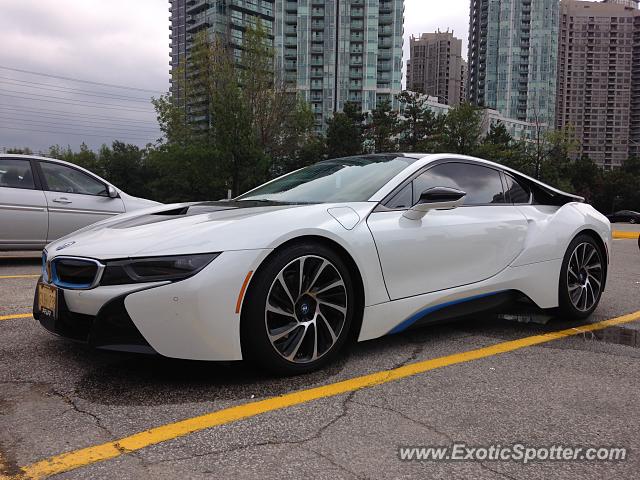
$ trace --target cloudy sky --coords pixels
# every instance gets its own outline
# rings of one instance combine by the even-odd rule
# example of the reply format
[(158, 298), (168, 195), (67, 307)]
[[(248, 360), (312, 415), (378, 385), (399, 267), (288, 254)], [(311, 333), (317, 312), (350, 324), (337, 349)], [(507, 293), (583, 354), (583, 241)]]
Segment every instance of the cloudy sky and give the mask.
[[(168, 40), (168, 0), (0, 0), (0, 30), (2, 34), (2, 46), (0, 50), (0, 149), (27, 146), (35, 150), (46, 151), (51, 144), (70, 145), (74, 150), (84, 140), (92, 149), (116, 139), (142, 145), (159, 137), (154, 114), (148, 99), (167, 90), (169, 70)], [(462, 38), (466, 50), (469, 0), (405, 0), (405, 61), (408, 56), (408, 37), (424, 32), (453, 29), (457, 37)], [(93, 83), (80, 83), (73, 79), (87, 80)]]

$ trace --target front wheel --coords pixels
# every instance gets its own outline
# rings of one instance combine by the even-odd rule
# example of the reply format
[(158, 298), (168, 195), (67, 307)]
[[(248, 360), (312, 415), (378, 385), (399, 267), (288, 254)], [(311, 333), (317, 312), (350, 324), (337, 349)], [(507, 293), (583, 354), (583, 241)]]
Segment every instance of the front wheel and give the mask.
[(257, 272), (244, 301), (241, 324), (241, 335), (243, 355), (258, 366), (279, 374), (297, 374), (309, 372), (317, 369), (334, 359), (346, 341), (355, 311), (354, 289), (350, 272), (338, 254), (321, 244), (306, 243), (292, 246), (276, 253)]
[(605, 280), (605, 268), (603, 252), (593, 238), (587, 235), (579, 235), (570, 243), (564, 258), (561, 270), (559, 292), (560, 312), (566, 317), (573, 319), (582, 319), (591, 315), (598, 305), (603, 291)]

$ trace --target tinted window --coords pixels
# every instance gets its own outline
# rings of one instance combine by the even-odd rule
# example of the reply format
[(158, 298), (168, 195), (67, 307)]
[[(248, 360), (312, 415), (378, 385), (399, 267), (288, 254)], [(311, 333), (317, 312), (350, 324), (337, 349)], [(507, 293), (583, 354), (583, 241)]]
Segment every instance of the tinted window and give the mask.
[(506, 189), (507, 197), (511, 203), (520, 204), (525, 203), (529, 203), (530, 198), (530, 194), (529, 190), (508, 174), (505, 174), (506, 185)]
[(35, 188), (30, 162), (28, 160), (12, 159), (0, 159), (0, 187), (31, 189)]
[(319, 203), (368, 201), (371, 196), (403, 170), (416, 160), (415, 159), (393, 155), (387, 156), (373, 155), (346, 158), (324, 161), (304, 168), (266, 184), (237, 198), (238, 201), (253, 200), (292, 203)]
[(422, 192), (433, 187), (448, 187), (458, 189), (467, 193), (464, 201), (464, 205), (496, 204), (506, 204), (500, 174), (497, 170), (477, 165), (458, 163), (445, 163), (429, 169), (414, 180), (413, 195), (413, 204), (417, 203)]
[(413, 183), (410, 183), (403, 188), (387, 202), (386, 207), (393, 209), (407, 209), (413, 207)]
[(80, 194), (95, 195), (107, 195), (107, 190), (105, 184), (78, 170), (63, 165), (47, 162), (41, 162), (41, 166), (47, 186), (49, 191)]

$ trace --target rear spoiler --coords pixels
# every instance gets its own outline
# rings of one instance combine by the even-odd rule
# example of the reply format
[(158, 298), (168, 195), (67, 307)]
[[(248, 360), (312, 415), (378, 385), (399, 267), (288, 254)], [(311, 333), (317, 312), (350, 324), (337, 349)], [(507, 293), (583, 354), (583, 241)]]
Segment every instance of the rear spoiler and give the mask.
[(556, 205), (560, 206), (572, 202), (585, 203), (585, 198), (580, 196), (568, 193), (555, 188), (538, 180), (507, 167), (502, 167), (516, 178), (531, 187), (534, 192), (534, 199), (536, 198), (536, 194), (538, 191), (538, 199), (541, 195), (545, 198), (544, 202), (537, 202), (542, 203)]

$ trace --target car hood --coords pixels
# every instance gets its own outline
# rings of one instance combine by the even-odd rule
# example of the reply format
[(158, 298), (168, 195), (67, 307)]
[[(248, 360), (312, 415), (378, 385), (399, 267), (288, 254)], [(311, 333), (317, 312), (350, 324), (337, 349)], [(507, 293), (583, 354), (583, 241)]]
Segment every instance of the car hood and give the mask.
[[(364, 219), (376, 204), (371, 202), (301, 205), (245, 201), (222, 201), (216, 202), (185, 203), (159, 206), (113, 217), (75, 232), (48, 245), (46, 249), (50, 258), (60, 255), (81, 256), (102, 259), (124, 258), (134, 256), (170, 255), (267, 248), (274, 248), (282, 238), (296, 234), (311, 234), (326, 230), (335, 230), (337, 224), (348, 229)], [(343, 220), (345, 213), (352, 219), (347, 222)]]

